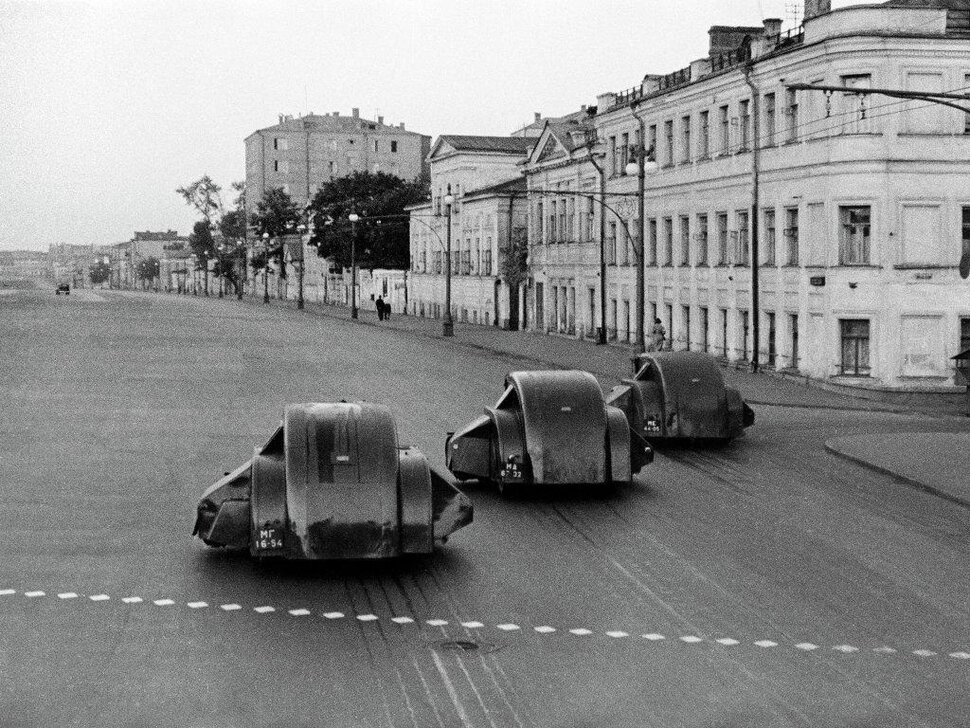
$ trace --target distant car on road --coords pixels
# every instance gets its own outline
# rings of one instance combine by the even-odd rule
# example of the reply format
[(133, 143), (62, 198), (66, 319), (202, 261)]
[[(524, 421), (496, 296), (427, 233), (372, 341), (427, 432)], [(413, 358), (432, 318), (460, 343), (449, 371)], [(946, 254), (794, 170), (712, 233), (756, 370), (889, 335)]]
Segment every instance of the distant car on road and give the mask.
[(61, 283), (57, 285), (55, 292), (57, 296), (63, 293), (66, 295), (70, 295), (70, 284), (66, 283)]

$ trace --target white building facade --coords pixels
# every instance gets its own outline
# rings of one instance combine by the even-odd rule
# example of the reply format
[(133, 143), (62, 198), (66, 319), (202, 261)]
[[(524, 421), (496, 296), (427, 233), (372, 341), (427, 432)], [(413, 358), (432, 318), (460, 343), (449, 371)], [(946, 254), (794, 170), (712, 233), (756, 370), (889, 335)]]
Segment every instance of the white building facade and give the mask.
[[(789, 83), (936, 92), (970, 87), (970, 20), (957, 11), (929, 7), (859, 6), (830, 11), (824, 2), (813, 3), (802, 29), (781, 35), (779, 21), (766, 21), (765, 28), (711, 28), (711, 55), (674, 74), (645, 77), (642, 85), (620, 94), (601, 94), (593, 122), (604, 153), (609, 251), (607, 327), (614, 339), (632, 340), (636, 276), (626, 232), (635, 238), (637, 177), (624, 174), (629, 146), (640, 142), (641, 119), (645, 146), (653, 146), (659, 170), (647, 174), (645, 195), (646, 325), (660, 317), (675, 348), (707, 351), (735, 360), (752, 359), (754, 315), (759, 317), (759, 359), (762, 366), (862, 387), (945, 389), (952, 384), (951, 356), (970, 346), (970, 282), (961, 279), (957, 268), (970, 247), (970, 122), (966, 113), (943, 106), (876, 96), (789, 89)], [(543, 236), (532, 260), (534, 328), (587, 336), (597, 313), (597, 283), (588, 236), (586, 198), (565, 199), (566, 231), (580, 240), (550, 246), (551, 211), (530, 198), (530, 233)], [(594, 179), (589, 163), (575, 158), (571, 169), (545, 173), (538, 157), (531, 171), (548, 175), (541, 187), (567, 182), (588, 188)], [(752, 232), (758, 236), (759, 306), (752, 311)], [(752, 196), (756, 167), (759, 184), (757, 199)]]
[[(519, 168), (535, 140), (523, 137), (442, 136), (438, 138), (430, 153), (432, 198), (430, 203), (409, 208), (411, 269), (408, 310), (413, 315), (444, 318), (446, 255), (450, 226), (451, 248), (451, 289), (452, 317), (454, 321), (517, 328), (521, 294), (518, 286), (510, 287), (502, 275), (503, 252), (515, 236), (525, 234), (526, 218), (525, 187)], [(447, 194), (454, 199), (450, 207), (444, 202)]]

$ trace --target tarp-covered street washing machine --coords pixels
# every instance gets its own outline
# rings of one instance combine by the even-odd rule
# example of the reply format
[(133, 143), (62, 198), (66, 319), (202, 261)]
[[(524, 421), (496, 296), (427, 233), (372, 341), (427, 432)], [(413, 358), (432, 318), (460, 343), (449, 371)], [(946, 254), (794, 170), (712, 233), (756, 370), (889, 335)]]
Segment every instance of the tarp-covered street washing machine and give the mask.
[(629, 482), (635, 473), (652, 461), (652, 451), (643, 439), (632, 432), (622, 411), (605, 403), (600, 385), (593, 375), (584, 371), (520, 371), (507, 374), (504, 392), (494, 407), (485, 407), (485, 413), (446, 439), (446, 467), (460, 479), (476, 479), (494, 482), (502, 493), (526, 484), (609, 484)]
[(744, 401), (736, 389), (726, 386), (717, 362), (712, 356), (701, 352), (678, 351), (643, 353), (634, 358), (634, 378), (624, 380), (607, 395), (606, 403), (620, 408), (625, 414), (632, 430), (650, 441), (684, 439), (719, 441), (723, 442), (742, 435), (745, 428), (754, 423), (754, 412)]
[(298, 559), (371, 559), (432, 552), (436, 541), (445, 541), (449, 535), (472, 521), (472, 502), (455, 487), (452, 477), (432, 469), (423, 453), (413, 448), (399, 448), (394, 418), (388, 408), (376, 403), (298, 403), (286, 407), (283, 423), (252, 459), (207, 488), (199, 504), (193, 533), (210, 546), (248, 548), (253, 556)]

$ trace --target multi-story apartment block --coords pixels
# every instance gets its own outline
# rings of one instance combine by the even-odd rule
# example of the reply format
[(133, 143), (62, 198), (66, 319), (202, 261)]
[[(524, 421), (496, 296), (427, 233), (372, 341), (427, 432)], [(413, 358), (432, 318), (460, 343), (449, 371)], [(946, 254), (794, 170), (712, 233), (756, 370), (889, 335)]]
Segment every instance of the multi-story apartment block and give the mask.
[[(451, 246), (452, 316), (455, 321), (517, 327), (520, 298), (519, 285), (510, 287), (501, 274), (503, 251), (519, 236), (524, 236), (526, 219), (525, 184), (518, 169), (536, 140), (527, 136), (503, 137), (446, 135), (438, 138), (429, 156), (431, 180), (431, 202), (410, 207), (410, 243), (411, 265), (409, 311), (415, 315), (443, 317), (447, 244), (450, 224)], [(454, 199), (450, 207), (445, 200), (449, 194)]]
[[(831, 10), (826, 0), (807, 3), (804, 26), (782, 34), (780, 21), (765, 21), (765, 28), (712, 28), (710, 55), (672, 74), (648, 76), (633, 90), (600, 95), (594, 118), (606, 172), (607, 327), (616, 338), (631, 339), (636, 272), (625, 237), (637, 237), (637, 177), (625, 174), (628, 151), (633, 143), (654, 147), (658, 169), (647, 173), (645, 195), (646, 318), (661, 318), (675, 347), (709, 351), (732, 360), (751, 359), (755, 316), (759, 325), (759, 359), (764, 366), (861, 386), (934, 387), (952, 382), (951, 356), (970, 346), (970, 287), (957, 270), (970, 248), (970, 115), (954, 108), (875, 95), (794, 90), (790, 84), (937, 92), (970, 88), (970, 11), (956, 3), (901, 1)], [(569, 169), (534, 157), (528, 172), (564, 192), (553, 214), (549, 195), (530, 200), (534, 287), (531, 303), (535, 328), (587, 333), (599, 314), (590, 247), (570, 242), (590, 216), (581, 194), (570, 201), (567, 182), (589, 189), (594, 179), (587, 157), (567, 148)], [(759, 269), (759, 304), (752, 309), (753, 265)], [(759, 258), (751, 256), (756, 233)]]
[(247, 212), (255, 212), (257, 203), (267, 189), (283, 188), (299, 206), (305, 205), (324, 182), (356, 172), (386, 172), (410, 181), (427, 173), (427, 157), (430, 147), (430, 137), (405, 129), (404, 123), (394, 126), (385, 124), (382, 115), (375, 121), (360, 118), (358, 109), (354, 108), (351, 116), (341, 116), (339, 112), (322, 115), (309, 114), (301, 117), (281, 116), (277, 125), (258, 130), (246, 137), (246, 166)]

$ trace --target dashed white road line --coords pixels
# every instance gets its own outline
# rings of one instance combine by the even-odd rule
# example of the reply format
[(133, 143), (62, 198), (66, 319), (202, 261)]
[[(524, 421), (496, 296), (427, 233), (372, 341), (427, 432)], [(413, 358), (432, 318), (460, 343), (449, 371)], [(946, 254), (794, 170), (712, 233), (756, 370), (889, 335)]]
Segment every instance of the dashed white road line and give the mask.
[[(689, 634), (670, 637), (686, 644), (704, 643), (705, 638), (698, 635)], [(862, 648), (848, 644), (837, 644), (829, 648), (847, 655), (860, 652)], [(810, 642), (802, 642), (792, 645), (796, 649), (809, 653), (821, 649), (820, 645)], [(381, 620), (380, 616), (370, 613), (350, 615), (360, 622), (376, 622)], [(559, 628), (549, 625), (538, 625), (531, 629), (538, 634), (549, 635), (557, 632)], [(938, 656), (942, 653), (927, 649), (915, 649), (908, 654), (926, 658)], [(395, 616), (388, 619), (398, 625), (415, 624), (418, 620), (408, 616)], [(481, 629), (486, 627), (485, 623), (476, 620), (456, 622), (466, 629)], [(599, 633), (614, 639), (629, 638), (630, 633), (618, 630), (609, 630)], [(865, 648), (877, 654), (898, 654), (898, 649), (887, 646)], [(495, 628), (506, 632), (521, 631), (522, 626), (512, 623), (498, 623)], [(713, 638), (715, 643), (725, 646), (735, 646), (741, 644), (739, 640), (729, 637)], [(961, 650), (942, 654), (951, 658), (961, 660), (970, 660), (970, 652)], [(779, 646), (778, 642), (768, 639), (761, 639), (750, 643), (762, 648), (771, 648)], [(425, 624), (432, 627), (443, 627), (449, 625), (449, 620), (436, 618), (424, 620)], [(566, 630), (576, 636), (589, 636), (597, 633), (593, 630), (583, 627)], [(286, 610), (291, 616), (310, 616), (312, 611), (303, 607)], [(666, 640), (667, 636), (657, 633), (646, 633), (641, 635), (643, 639), (656, 642)], [(78, 599), (82, 596), (75, 591), (55, 593), (60, 600)], [(332, 620), (346, 618), (346, 613), (338, 611), (322, 612), (324, 618)], [(235, 603), (220, 604), (218, 608), (226, 612), (242, 610), (242, 605)], [(276, 612), (277, 608), (269, 605), (252, 607), (255, 613), (264, 614)], [(46, 596), (47, 592), (41, 590), (23, 591), (23, 596), (31, 599)], [(109, 601), (112, 597), (108, 594), (100, 593), (87, 596), (91, 602)], [(201, 600), (187, 602), (186, 607), (196, 610), (208, 607), (209, 603)], [(151, 601), (158, 606), (170, 606), (176, 603), (172, 598), (159, 598)], [(140, 596), (121, 597), (124, 604), (138, 604), (144, 601)], [(0, 590), (0, 597), (16, 594), (18, 590), (6, 588)]]

